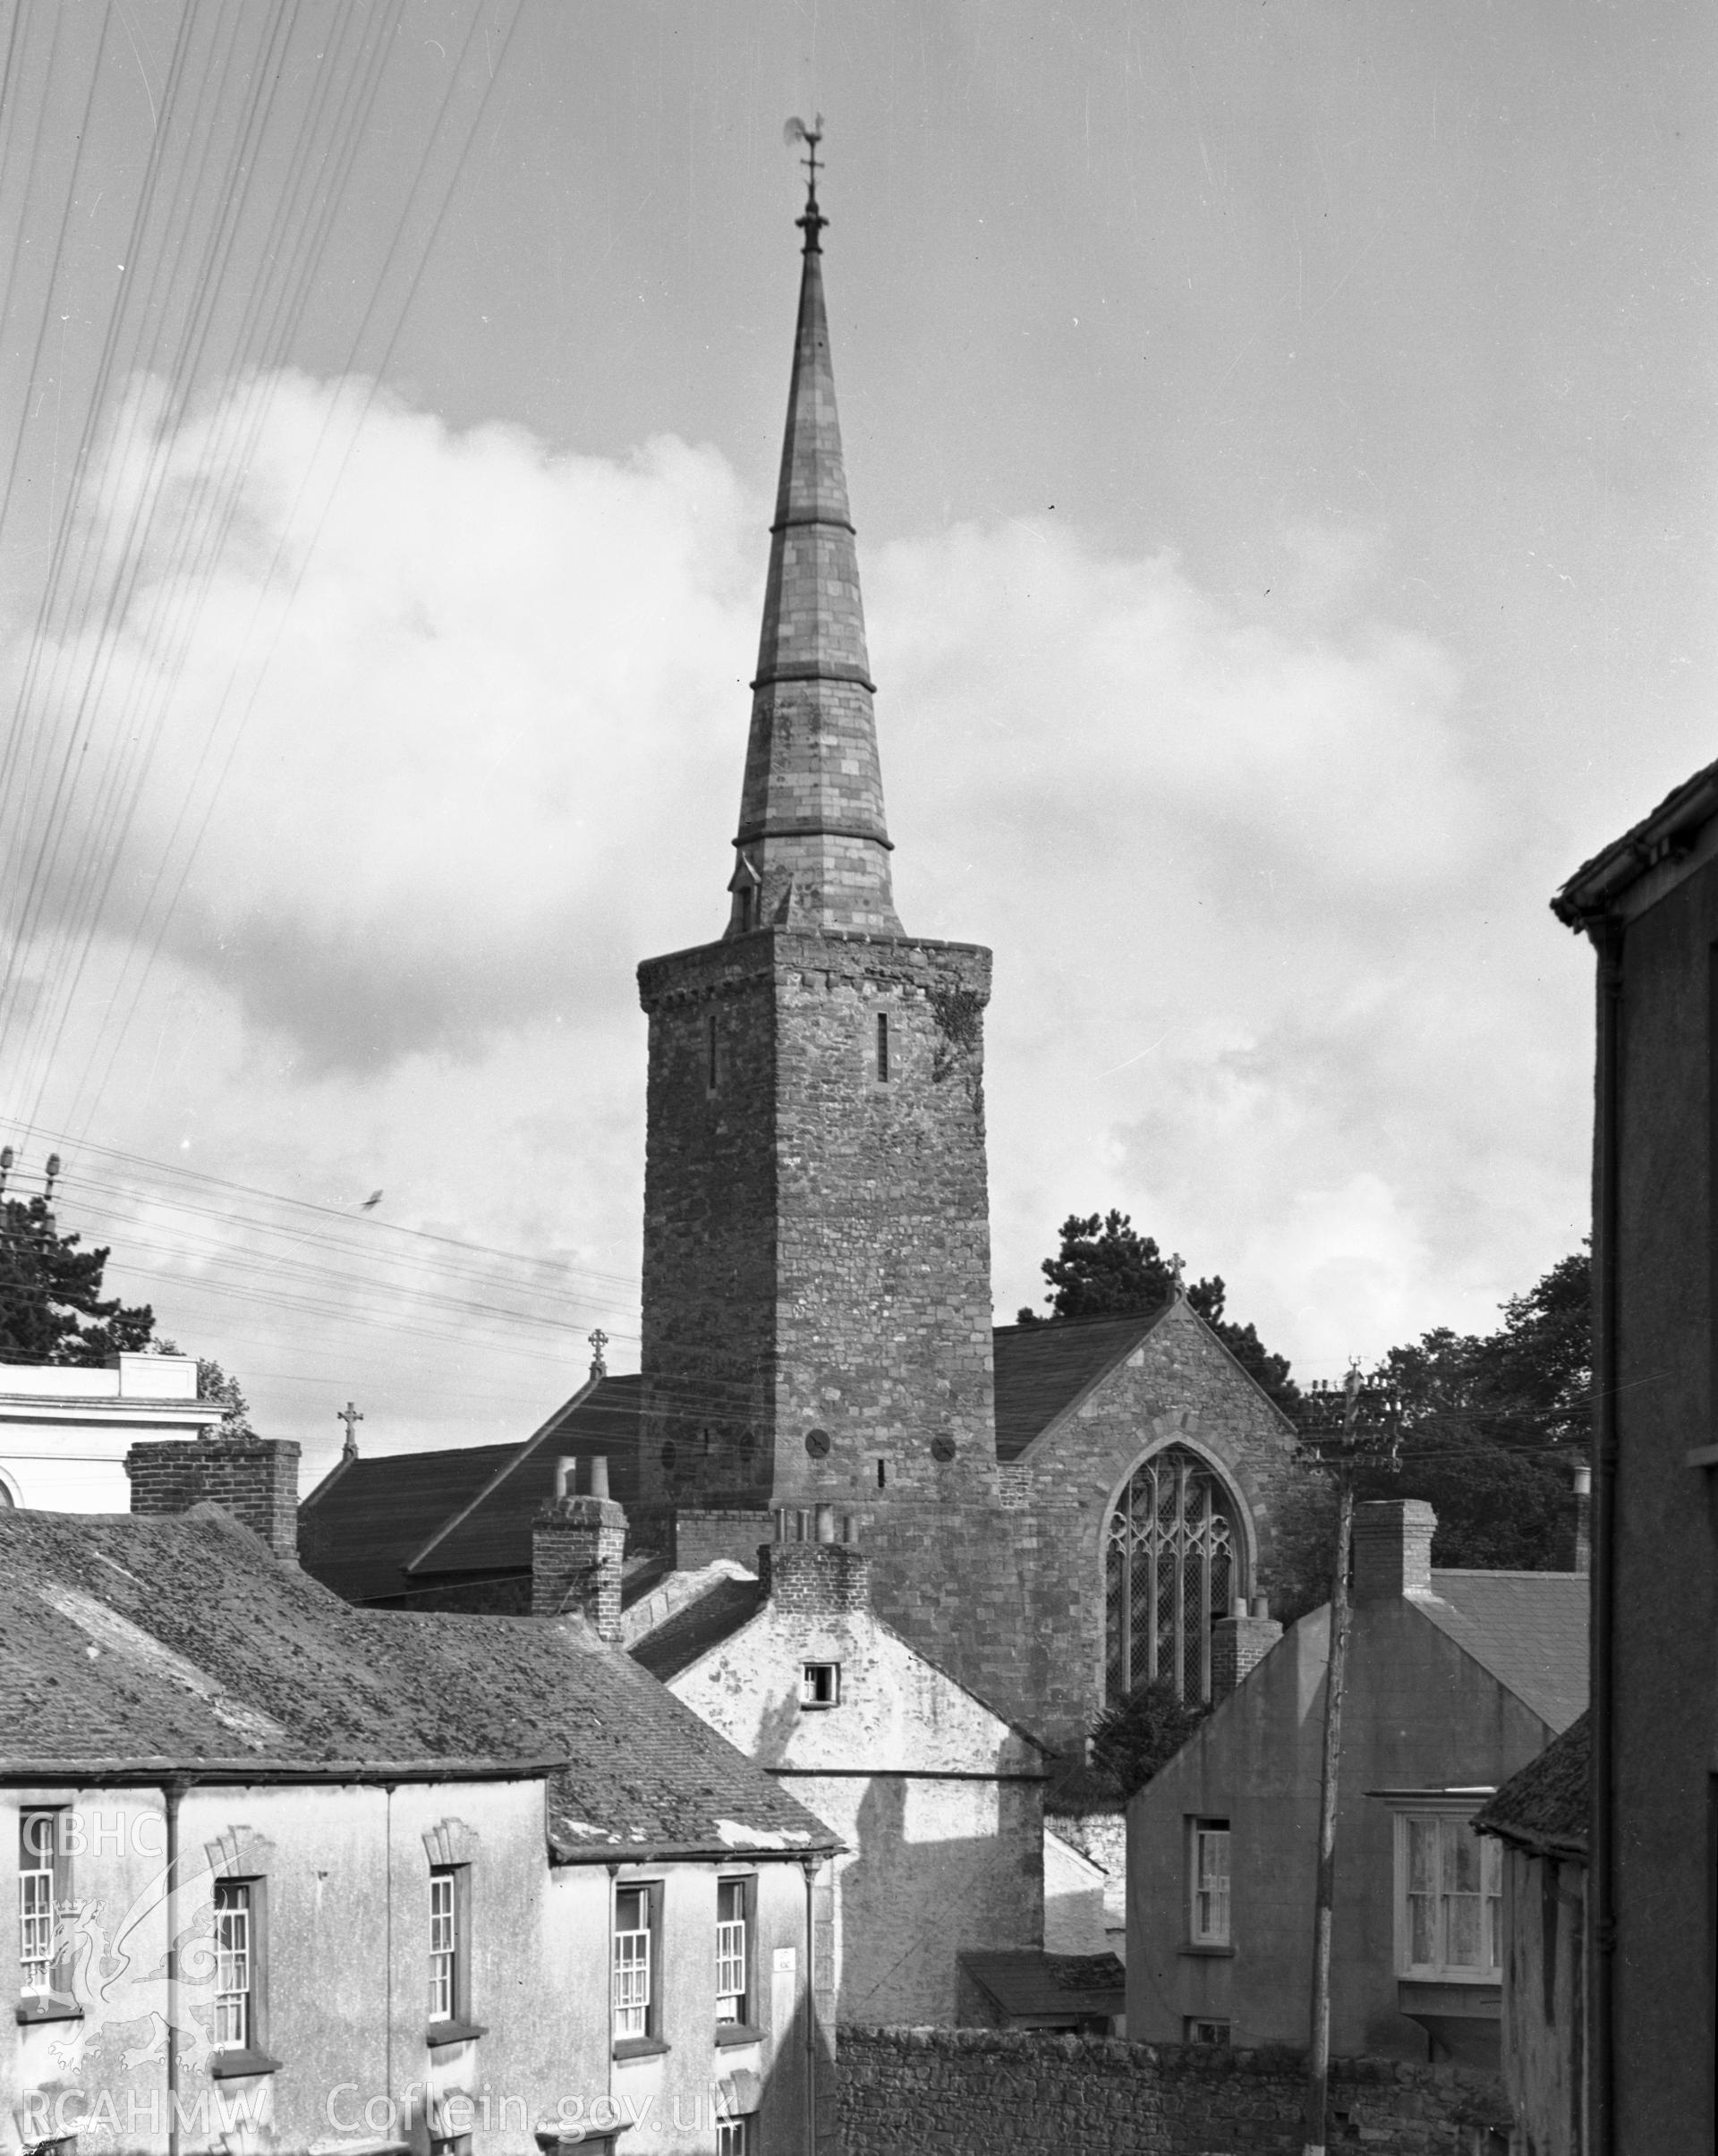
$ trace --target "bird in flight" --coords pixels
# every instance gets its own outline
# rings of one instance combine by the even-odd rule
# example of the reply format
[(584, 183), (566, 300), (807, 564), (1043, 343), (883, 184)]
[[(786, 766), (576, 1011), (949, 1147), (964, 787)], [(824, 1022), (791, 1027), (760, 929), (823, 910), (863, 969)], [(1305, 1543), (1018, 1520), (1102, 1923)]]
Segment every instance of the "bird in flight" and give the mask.
[(382, 1190), (378, 1189), (370, 1195), (362, 1203), (360, 1210), (370, 1210), (375, 1208), (379, 1202), (383, 1195)]

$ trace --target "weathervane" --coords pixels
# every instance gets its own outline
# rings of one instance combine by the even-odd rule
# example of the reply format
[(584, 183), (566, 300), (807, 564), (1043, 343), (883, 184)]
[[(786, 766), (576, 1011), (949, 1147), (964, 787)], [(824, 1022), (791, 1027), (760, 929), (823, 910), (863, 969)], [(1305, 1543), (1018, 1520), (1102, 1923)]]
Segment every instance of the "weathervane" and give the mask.
[(823, 137), (823, 117), (817, 113), (809, 127), (798, 115), (789, 118), (784, 127), (784, 140), (790, 147), (804, 142), (807, 152), (804, 161), (808, 175), (806, 208), (796, 223), (805, 232), (807, 251), (818, 251), (820, 232), (828, 222), (820, 212), (815, 191), (817, 172), (821, 168), (816, 150)]

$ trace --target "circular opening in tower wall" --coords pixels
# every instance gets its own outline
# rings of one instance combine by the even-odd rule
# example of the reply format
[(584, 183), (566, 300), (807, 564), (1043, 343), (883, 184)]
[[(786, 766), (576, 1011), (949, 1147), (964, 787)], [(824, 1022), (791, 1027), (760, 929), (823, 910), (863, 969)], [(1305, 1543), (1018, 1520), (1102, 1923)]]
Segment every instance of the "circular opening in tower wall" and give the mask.
[(806, 1433), (804, 1442), (807, 1454), (815, 1458), (821, 1458), (829, 1453), (831, 1441), (829, 1433), (821, 1428), (814, 1428)]
[(957, 1447), (957, 1441), (949, 1435), (943, 1433), (936, 1436), (931, 1441), (931, 1449), (933, 1458), (940, 1463), (947, 1464), (956, 1457)]

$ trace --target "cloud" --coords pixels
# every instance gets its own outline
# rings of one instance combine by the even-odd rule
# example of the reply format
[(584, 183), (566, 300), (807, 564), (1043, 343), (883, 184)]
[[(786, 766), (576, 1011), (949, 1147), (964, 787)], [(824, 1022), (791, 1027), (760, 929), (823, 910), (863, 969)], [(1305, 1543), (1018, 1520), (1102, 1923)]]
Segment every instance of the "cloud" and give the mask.
[[(636, 1331), (613, 1277), (637, 1270), (644, 1108), (635, 962), (719, 933), (740, 776), (768, 515), (718, 452), (661, 437), (625, 459), (557, 455), (516, 429), (455, 430), (364, 387), (283, 376), (166, 431), (145, 392), (113, 449), (115, 498), (140, 499), (165, 471), (157, 527), (110, 681), (102, 754), (158, 708), (164, 725), (120, 852), (114, 900), (48, 1085), (45, 1121), (101, 1065), (146, 946), (159, 864), (182, 867), (206, 809), (208, 828), (91, 1134), (338, 1205), (385, 1185), (389, 1219), (590, 1268), (566, 1298), (568, 1328)], [(1203, 589), (1173, 553), (1121, 559), (1052, 522), (1018, 521), (872, 546), (863, 554), (899, 906), (911, 932), (990, 942), (998, 953), (988, 1075), (999, 1308), (1039, 1295), (1036, 1265), (1067, 1211), (1114, 1204), (1230, 1286), (1230, 1310), (1325, 1370), (1440, 1320), (1472, 1323), (1574, 1241), (1582, 1185), (1580, 967), (1519, 901), (1518, 812), (1473, 754), (1455, 657), (1380, 604), (1388, 534), (1306, 531), (1281, 535), (1286, 588), (1243, 601)], [(579, 1373), (569, 1332), (521, 1376), (501, 1333), (421, 1312), (441, 1352), (378, 1322), (330, 1356), (264, 1307), (157, 1299), (181, 1338), (227, 1361), (370, 1392), (372, 1440), (405, 1398), (418, 1435), (486, 1436)], [(192, 575), (185, 556), (246, 429), (255, 429), (209, 577)], [(167, 1254), (168, 1274), (207, 1280), (219, 1255)], [(506, 1268), (470, 1282), (474, 1304), (506, 1298)], [(283, 1388), (271, 1428), (313, 1411)], [(1501, 1078), (1498, 1043), (1527, 1036), (1522, 1059)]]

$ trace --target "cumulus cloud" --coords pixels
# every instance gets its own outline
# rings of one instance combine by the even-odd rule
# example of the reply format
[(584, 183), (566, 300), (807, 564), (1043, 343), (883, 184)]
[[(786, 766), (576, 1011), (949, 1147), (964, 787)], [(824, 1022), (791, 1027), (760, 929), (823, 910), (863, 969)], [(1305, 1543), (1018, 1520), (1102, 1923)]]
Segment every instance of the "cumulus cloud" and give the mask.
[[(642, 1146), (642, 1032), (631, 978), (636, 960), (719, 932), (738, 789), (768, 517), (719, 453), (663, 437), (623, 461), (554, 454), (517, 430), (460, 432), (357, 386), (271, 382), (229, 528), (205, 587), (158, 535), (115, 670), (114, 713), (160, 701), (170, 718), (138, 798), (101, 952), (112, 980), (73, 1014), (67, 1049), (95, 1053), (123, 994), (157, 865), (211, 812), (143, 1013), (126, 1040), (98, 1128), (157, 1155), (188, 1142), (242, 1180), (321, 1191), (387, 1185), (391, 1216), (503, 1245), (552, 1249), (605, 1275), (636, 1270)], [(1454, 657), (1377, 601), (1387, 534), (1287, 534), (1293, 574), (1271, 605), (1204, 590), (1172, 553), (1124, 560), (1043, 520), (868, 546), (863, 557), (899, 904), (911, 931), (990, 942), (999, 959), (989, 1037), (993, 1210), (1000, 1313), (1028, 1298), (1063, 1214), (1113, 1202), (1231, 1286), (1231, 1307), (1318, 1367), (1446, 1319), (1469, 1323), (1573, 1239), (1582, 1167), (1578, 1059), (1549, 1017), (1505, 1083), (1496, 1045), (1579, 993), (1578, 966), (1545, 976), (1515, 925), (1487, 941), (1515, 810), (1475, 776)], [(128, 450), (169, 471), (161, 531), (200, 513), (234, 439), (232, 402)], [(375, 1393), (424, 1385), (422, 1349), (372, 1338), (352, 1349)], [(446, 1401), (423, 1412), (444, 1435), (497, 1434)], [(579, 1309), (617, 1332), (613, 1285)], [(475, 1335), (448, 1352), (468, 1373), (488, 1353)]]

